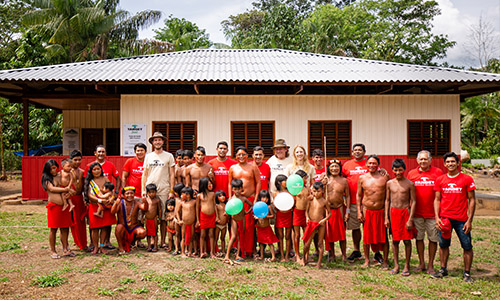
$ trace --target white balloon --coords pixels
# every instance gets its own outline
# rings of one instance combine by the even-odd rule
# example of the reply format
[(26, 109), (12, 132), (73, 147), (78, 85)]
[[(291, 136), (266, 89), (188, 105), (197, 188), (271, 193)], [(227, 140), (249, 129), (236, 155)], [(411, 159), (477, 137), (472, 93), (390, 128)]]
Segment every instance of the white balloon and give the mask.
[(284, 192), (282, 192), (277, 195), (274, 200), (274, 204), (277, 209), (281, 211), (286, 211), (290, 210), (293, 206), (294, 204), (294, 200), (292, 195), (288, 193)]

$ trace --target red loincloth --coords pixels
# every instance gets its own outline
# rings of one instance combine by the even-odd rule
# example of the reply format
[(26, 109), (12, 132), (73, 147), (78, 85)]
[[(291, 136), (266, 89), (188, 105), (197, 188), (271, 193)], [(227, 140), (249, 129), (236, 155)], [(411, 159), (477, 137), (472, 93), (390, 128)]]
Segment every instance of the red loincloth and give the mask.
[(278, 243), (279, 241), (272, 229), (270, 225), (266, 227), (256, 227), (257, 229), (257, 242), (260, 243), (268, 245)]
[(295, 208), (294, 207), (293, 214), (293, 226), (306, 226), (307, 224), (306, 216), (305, 212), (307, 211)]
[(282, 212), (278, 210), (276, 214), (276, 220), (275, 227), (282, 228), (291, 228), (292, 226), (292, 212), (291, 210), (287, 212)]
[(116, 216), (112, 214), (111, 215), (111, 211), (108, 209), (104, 210), (103, 213), (103, 217), (98, 217), (93, 214), (98, 210), (98, 205), (94, 203), (90, 203), (88, 207), (88, 215), (89, 219), (90, 229), (95, 229), (113, 225), (117, 223), (116, 220)]
[[(252, 210), (251, 209), (249, 213), (245, 215), (245, 220), (244, 237), (246, 237), (242, 240), (241, 247), (242, 252), (248, 254), (250, 257), (253, 252), (254, 243), (255, 235), (255, 222), (254, 215)], [(251, 206), (249, 204), (245, 203), (244, 204), (244, 209), (245, 211), (249, 210)], [(252, 203), (253, 203), (254, 197), (249, 197), (248, 200)]]
[(311, 237), (317, 227), (321, 225), (317, 222), (311, 221), (310, 220), (307, 224), (306, 228), (302, 237), (302, 240), (307, 243)]
[(215, 211), (213, 214), (209, 215), (208, 215), (204, 213), (200, 210), (200, 229), (206, 229), (215, 228), (216, 215)]
[(327, 228), (326, 239), (327, 243), (333, 243), (339, 241), (346, 241), (346, 231), (345, 224), (343, 220), (343, 216), (341, 211), (341, 207), (340, 207), (336, 209), (331, 209), (331, 216), (328, 220), (328, 224)]
[(407, 208), (403, 209), (391, 208), (390, 213), (390, 221), (393, 241), (401, 241), (410, 240), (416, 237), (416, 231), (415, 227), (410, 231), (407, 230), (406, 225), (409, 218), (409, 212)]
[(363, 228), (363, 244), (367, 245), (376, 244), (384, 244), (386, 241), (386, 232), (384, 222), (384, 209), (376, 210), (368, 210), (367, 208), (365, 215), (365, 220)]
[(135, 236), (135, 228), (132, 232), (128, 232), (127, 230), (124, 231), (124, 235), (122, 239), (122, 244), (123, 248), (126, 252), (130, 252), (131, 248), (131, 244), (134, 240)]
[(175, 233), (176, 235), (176, 231), (174, 227), (174, 229), (169, 228), (171, 227), (166, 226), (167, 232), (168, 232), (174, 235)]
[(189, 224), (191, 225), (185, 225), (185, 234), (184, 243), (185, 245), (189, 245), (191, 241), (192, 229), (193, 224)]
[(72, 211), (73, 223), (71, 227), (71, 231), (75, 244), (81, 249), (87, 248), (87, 235), (85, 218), (87, 214), (87, 208), (84, 202), (82, 195), (75, 195), (70, 198), (72, 202), (75, 206)]
[(156, 228), (155, 223), (155, 219), (146, 219), (146, 234), (147, 236), (151, 236), (153, 237), (157, 236)]
[(69, 207), (62, 211), (62, 205), (58, 205), (52, 202), (49, 202), (46, 207), (47, 208), (47, 212), (48, 228), (67, 228), (73, 226), (72, 218), (72, 214), (69, 210)]

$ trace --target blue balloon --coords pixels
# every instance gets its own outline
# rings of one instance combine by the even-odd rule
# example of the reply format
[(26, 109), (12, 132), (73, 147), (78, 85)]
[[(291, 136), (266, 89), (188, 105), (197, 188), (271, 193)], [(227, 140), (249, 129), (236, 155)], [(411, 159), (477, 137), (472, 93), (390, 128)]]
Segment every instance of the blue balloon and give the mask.
[(257, 201), (253, 206), (253, 212), (256, 217), (262, 219), (264, 218), (268, 215), (269, 209), (267, 204), (261, 201)]

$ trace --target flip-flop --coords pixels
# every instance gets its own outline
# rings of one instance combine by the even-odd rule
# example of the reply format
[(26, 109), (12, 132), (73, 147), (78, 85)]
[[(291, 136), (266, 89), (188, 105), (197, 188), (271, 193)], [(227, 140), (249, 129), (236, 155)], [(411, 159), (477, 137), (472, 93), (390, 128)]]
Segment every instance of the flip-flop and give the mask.
[(102, 248), (110, 250), (116, 249), (116, 247), (111, 244), (107, 244), (107, 245), (102, 246)]
[(414, 270), (415, 274), (416, 273), (426, 272), (428, 270), (424, 268), (425, 269), (419, 268), (421, 267), (416, 267)]
[(406, 277), (410, 276), (410, 271), (402, 271), (401, 274), (402, 276)]
[(60, 259), (60, 256), (58, 254), (54, 253), (53, 255), (52, 253), (50, 257), (53, 259)]
[(234, 261), (238, 262), (244, 262), (245, 260), (241, 258), (239, 258)]
[(157, 248), (153, 248), (152, 247), (151, 252), (158, 252), (158, 249)]
[(62, 255), (65, 257), (75, 257), (76, 255), (74, 252), (70, 251), (65, 253)]
[(148, 252), (152, 252), (152, 248), (150, 247), (148, 247), (146, 251)]
[(399, 270), (398, 270), (393, 269), (389, 271), (389, 274), (394, 275), (398, 274), (399, 272)]

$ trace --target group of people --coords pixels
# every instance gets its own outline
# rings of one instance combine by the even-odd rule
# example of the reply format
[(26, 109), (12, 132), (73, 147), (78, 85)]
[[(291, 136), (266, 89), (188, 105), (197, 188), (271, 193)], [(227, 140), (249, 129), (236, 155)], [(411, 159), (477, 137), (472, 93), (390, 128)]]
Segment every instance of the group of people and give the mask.
[[(274, 244), (278, 244), (277, 252), (283, 262), (292, 259), (303, 265), (308, 263), (311, 244), (315, 245), (316, 266), (320, 269), (324, 250), (328, 251), (328, 260), (335, 260), (335, 243), (339, 242), (342, 260), (351, 262), (364, 259), (364, 266), (370, 266), (370, 247), (374, 253), (374, 259), (392, 274), (410, 275), (411, 240), (415, 238), (419, 261), (416, 272), (426, 271), (435, 278), (441, 278), (448, 275), (447, 266), (452, 229), (456, 232), (464, 252), (464, 281), (469, 282), (473, 254), (470, 234), (475, 208), (474, 182), (471, 177), (459, 172), (459, 157), (453, 151), (442, 156), (447, 173), (431, 165), (431, 154), (425, 150), (418, 153), (417, 160), (419, 166), (404, 176), (406, 169), (404, 159), (395, 159), (392, 165), (394, 179), (390, 179), (388, 172), (380, 167), (380, 159), (375, 155), (367, 156), (364, 144), (354, 144), (352, 150), (353, 159), (343, 163), (335, 158), (326, 162), (322, 149), (313, 150), (311, 165), (304, 147), (298, 144), (291, 150), (284, 139), (278, 139), (272, 148), (274, 155), (264, 162), (264, 149), (258, 145), (252, 152), (241, 146), (235, 149), (235, 161), (227, 156), (228, 144), (222, 140), (216, 145), (217, 157), (205, 163), (206, 151), (201, 145), (194, 150), (179, 150), (173, 155), (162, 148), (167, 139), (158, 131), (149, 138), (153, 151), (146, 154), (147, 146), (141, 143), (134, 146), (135, 155), (124, 163), (121, 179), (115, 166), (106, 159), (105, 147), (99, 144), (95, 151), (96, 161), (86, 166), (85, 171), (80, 168), (82, 156), (79, 151), (73, 151), (68, 159), (61, 161), (62, 171), (54, 160), (47, 161), (43, 170), (42, 185), (48, 194), (48, 226), (50, 230), (49, 240), (52, 258), (59, 258), (55, 248), (56, 233), (59, 228), (64, 256), (74, 256), (68, 245), (69, 227), (77, 246), (94, 254), (115, 248), (110, 242), (111, 226), (116, 224), (115, 231), (119, 253), (127, 253), (134, 245), (139, 247), (147, 236), (147, 251), (156, 253), (160, 247), (183, 256), (217, 257), (222, 255), (229, 263), (232, 251), (236, 261), (243, 261), (247, 257), (276, 261)], [(292, 175), (302, 178), (303, 188), (292, 196), (287, 189), (287, 179)], [(273, 200), (293, 196), (293, 207), (286, 210), (279, 210)], [(389, 231), (392, 235), (394, 266), (390, 271), (388, 262), (389, 242)], [(348, 257), (346, 251), (346, 230), (352, 231), (353, 251)], [(401, 272), (399, 266), (399, 241), (405, 245), (405, 263)], [(267, 213), (258, 216), (252, 213), (252, 206), (267, 206)], [(438, 241), (441, 267), (436, 273), (433, 268)], [(426, 267), (424, 239), (427, 233), (428, 242), (428, 262)], [(86, 218), (89, 224), (91, 245), (87, 245)], [(235, 197), (244, 205), (234, 212), (234, 202)], [(270, 249), (270, 258), (264, 258), (267, 245)], [(229, 231), (229, 242), (226, 247), (226, 231)], [(363, 239), (363, 255), (360, 247)]]

